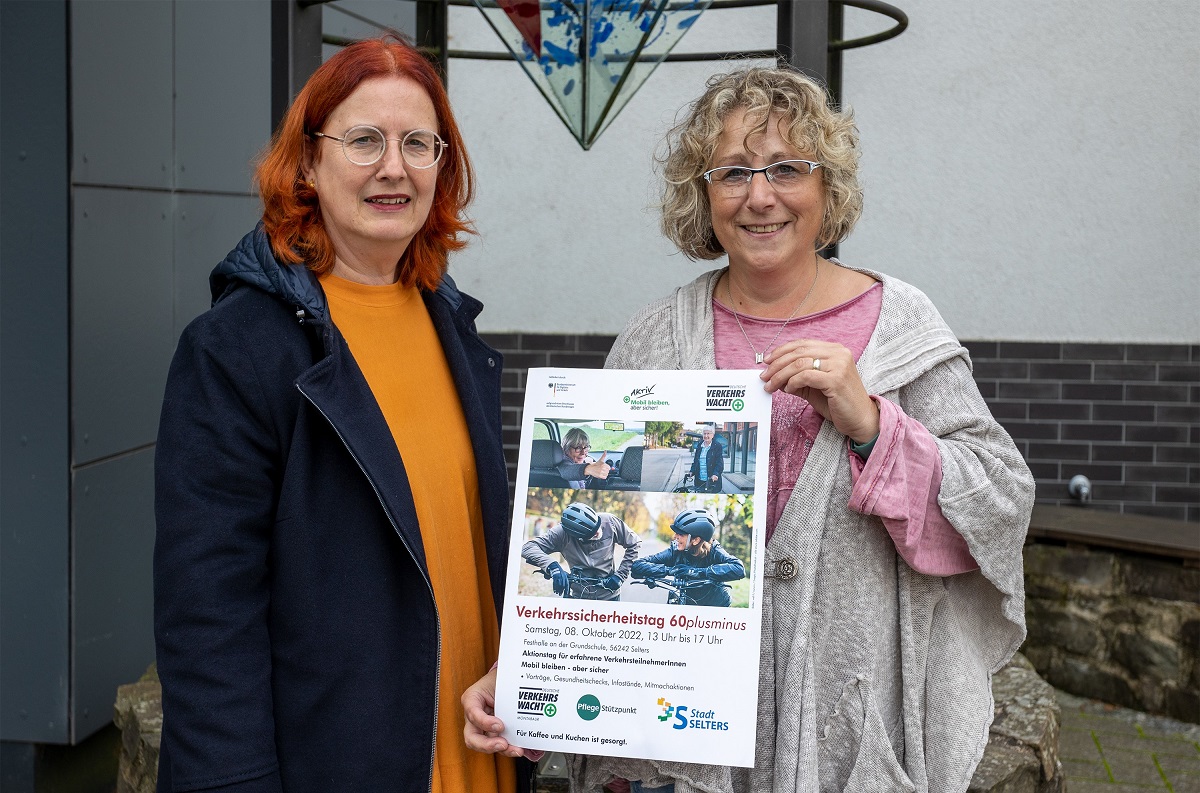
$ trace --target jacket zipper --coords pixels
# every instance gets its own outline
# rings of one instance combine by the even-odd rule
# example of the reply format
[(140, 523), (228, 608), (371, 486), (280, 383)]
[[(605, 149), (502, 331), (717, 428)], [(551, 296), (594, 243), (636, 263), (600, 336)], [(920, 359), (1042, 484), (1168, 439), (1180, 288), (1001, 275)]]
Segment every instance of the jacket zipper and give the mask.
[[(300, 385), (295, 386), (305, 398), (324, 417), (370, 484), (388, 520), (403, 545), (416, 563), (417, 558), (408, 544), (382, 498), (377, 487), (365, 468), (351, 449), (336, 425), (329, 417), (304, 390)], [(420, 567), (419, 562), (417, 565), (426, 583), (434, 606), (438, 640), (435, 682), (435, 704), (427, 789), (431, 793), (436, 749), (436, 734), (438, 723), (438, 701), (440, 694), (440, 671), (442, 656), (442, 639), (437, 604), (430, 579)]]

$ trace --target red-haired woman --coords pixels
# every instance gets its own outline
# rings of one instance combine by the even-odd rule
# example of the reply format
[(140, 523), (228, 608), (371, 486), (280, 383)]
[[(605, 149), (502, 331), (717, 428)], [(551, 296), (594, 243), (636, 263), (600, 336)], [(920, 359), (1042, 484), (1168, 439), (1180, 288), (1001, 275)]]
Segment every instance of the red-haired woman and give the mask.
[(480, 341), (472, 321), (482, 306), (446, 276), (447, 254), (462, 247), (463, 211), (472, 196), (470, 163), (438, 75), (416, 50), (391, 36), (348, 46), (316, 71), (284, 118), (256, 175), (265, 208), (262, 219), (211, 275), (214, 306), (185, 329), (172, 365), (161, 420), (156, 463), (155, 625), (165, 710), (158, 790), (287, 791), (513, 791), (512, 760), (466, 751), (458, 695), (486, 672), (496, 654), (507, 530), (507, 479), (500, 438), (500, 355)]

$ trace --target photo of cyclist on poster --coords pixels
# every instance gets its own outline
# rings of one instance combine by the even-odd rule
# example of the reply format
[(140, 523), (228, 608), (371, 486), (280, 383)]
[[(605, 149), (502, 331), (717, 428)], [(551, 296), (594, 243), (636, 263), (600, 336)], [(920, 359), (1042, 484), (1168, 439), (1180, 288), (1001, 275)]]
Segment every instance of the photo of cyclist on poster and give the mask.
[[(620, 600), (620, 590), (637, 558), (641, 539), (618, 516), (605, 512), (598, 512), (587, 504), (575, 502), (563, 510), (559, 524), (544, 533), (529, 540), (522, 546), (521, 557), (552, 581), (554, 594), (562, 597), (612, 601)], [(615, 562), (615, 551), (617, 544), (623, 547), (623, 556), (619, 566)], [(569, 568), (565, 569), (550, 554), (558, 554)]]
[(666, 549), (633, 563), (632, 572), (634, 578), (646, 580), (648, 586), (660, 585), (674, 593), (674, 602), (684, 605), (728, 607), (732, 603), (727, 582), (745, 578), (746, 573), (743, 561), (723, 550), (714, 538), (717, 521), (709, 509), (689, 508), (678, 513), (671, 525), (674, 535), (672, 543)]

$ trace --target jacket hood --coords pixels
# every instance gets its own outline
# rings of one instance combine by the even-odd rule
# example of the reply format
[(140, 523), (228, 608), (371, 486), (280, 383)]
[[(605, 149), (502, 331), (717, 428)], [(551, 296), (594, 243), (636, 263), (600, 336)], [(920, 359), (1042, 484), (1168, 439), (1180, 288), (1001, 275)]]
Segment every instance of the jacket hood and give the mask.
[[(279, 263), (272, 252), (268, 237), (260, 221), (212, 271), (209, 281), (213, 304), (217, 303), (231, 286), (242, 283), (252, 286), (308, 314), (310, 318), (323, 322), (329, 321), (324, 293), (315, 274), (305, 266)], [(453, 311), (469, 322), (482, 310), (482, 303), (458, 291), (453, 279), (445, 273), (434, 294), (447, 302)]]
[(306, 266), (280, 264), (275, 258), (261, 221), (253, 230), (245, 235), (237, 245), (213, 271), (209, 280), (213, 304), (217, 303), (231, 286), (238, 283), (248, 284), (322, 321), (327, 321), (326, 301), (316, 277)]

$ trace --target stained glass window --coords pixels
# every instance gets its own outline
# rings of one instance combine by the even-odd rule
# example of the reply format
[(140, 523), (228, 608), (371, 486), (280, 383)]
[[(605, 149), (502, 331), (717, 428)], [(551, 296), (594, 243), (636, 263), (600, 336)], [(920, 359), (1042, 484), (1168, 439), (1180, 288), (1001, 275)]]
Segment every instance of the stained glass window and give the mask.
[(584, 149), (588, 149), (711, 2), (707, 0), (474, 0), (498, 35)]

